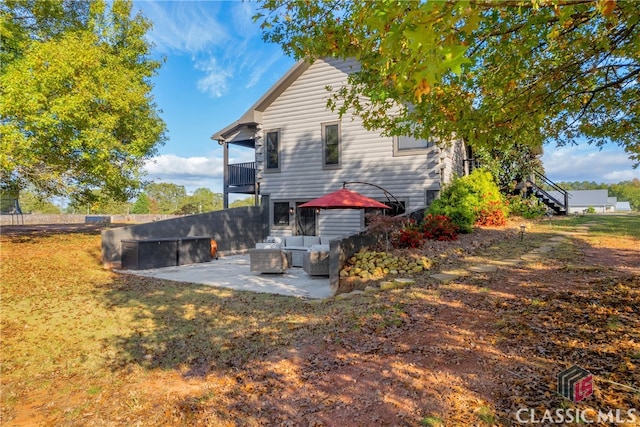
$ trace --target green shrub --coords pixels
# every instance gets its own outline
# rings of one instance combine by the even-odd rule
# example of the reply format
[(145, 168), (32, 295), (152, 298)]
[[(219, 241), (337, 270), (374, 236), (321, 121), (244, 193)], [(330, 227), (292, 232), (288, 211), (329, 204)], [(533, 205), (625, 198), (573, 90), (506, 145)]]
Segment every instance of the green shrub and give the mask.
[(441, 195), (431, 206), (427, 213), (435, 215), (446, 215), (458, 227), (458, 231), (462, 233), (470, 233), (474, 224), (483, 225), (503, 225), (508, 214), (508, 210), (504, 200), (490, 172), (480, 169), (476, 169), (469, 175), (460, 178), (456, 177), (453, 181), (442, 190)]
[(434, 215), (443, 215), (449, 217), (453, 223), (457, 226), (459, 232), (464, 233), (470, 233), (475, 219), (473, 212), (473, 205), (475, 197), (470, 193), (470, 189), (461, 179), (456, 177), (451, 183), (442, 190), (440, 198), (434, 201), (427, 212)]
[(548, 207), (533, 195), (527, 198), (517, 195), (508, 197), (509, 214), (513, 216), (519, 216), (528, 219), (533, 219), (541, 217), (545, 215)]

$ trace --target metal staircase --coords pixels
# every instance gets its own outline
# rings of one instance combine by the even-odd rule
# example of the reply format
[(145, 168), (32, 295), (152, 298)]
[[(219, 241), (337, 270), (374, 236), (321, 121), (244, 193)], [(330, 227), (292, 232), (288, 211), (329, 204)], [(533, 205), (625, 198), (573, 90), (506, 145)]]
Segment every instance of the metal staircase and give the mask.
[[(569, 211), (569, 205), (568, 201), (569, 197), (569, 193), (561, 187), (549, 179), (544, 175), (534, 170), (535, 183), (533, 180), (527, 180), (528, 191), (550, 208), (557, 215), (567, 215)], [(561, 197), (553, 197), (550, 193), (541, 186), (544, 185), (560, 193)]]

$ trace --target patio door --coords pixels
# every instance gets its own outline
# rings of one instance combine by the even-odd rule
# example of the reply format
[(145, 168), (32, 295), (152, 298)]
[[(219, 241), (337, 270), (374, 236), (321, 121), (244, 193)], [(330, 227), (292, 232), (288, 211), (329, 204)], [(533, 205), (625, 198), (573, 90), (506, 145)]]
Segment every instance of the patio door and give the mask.
[(312, 236), (316, 235), (316, 210), (313, 208), (299, 208), (298, 206), (305, 202), (296, 202), (296, 235), (303, 235)]

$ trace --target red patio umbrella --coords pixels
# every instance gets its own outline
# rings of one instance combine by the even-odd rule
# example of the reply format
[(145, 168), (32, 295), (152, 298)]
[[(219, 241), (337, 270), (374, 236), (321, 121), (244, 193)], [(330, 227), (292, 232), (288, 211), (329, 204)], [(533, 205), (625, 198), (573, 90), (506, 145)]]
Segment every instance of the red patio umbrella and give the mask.
[(343, 188), (338, 190), (297, 206), (301, 208), (340, 209), (360, 209), (365, 208), (390, 209), (390, 207), (382, 203), (353, 191)]

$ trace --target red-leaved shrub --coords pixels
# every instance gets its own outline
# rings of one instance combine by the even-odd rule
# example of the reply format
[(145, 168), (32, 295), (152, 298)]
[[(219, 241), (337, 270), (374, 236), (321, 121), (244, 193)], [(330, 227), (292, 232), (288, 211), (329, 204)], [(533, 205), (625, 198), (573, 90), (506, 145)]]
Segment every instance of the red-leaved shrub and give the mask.
[(405, 228), (400, 231), (399, 237), (395, 246), (398, 248), (418, 248), (422, 246), (424, 239), (422, 232), (416, 228)]
[(444, 215), (437, 215), (429, 214), (425, 216), (422, 228), (423, 232), (423, 236), (425, 239), (447, 241), (457, 240), (458, 236), (458, 230), (456, 225), (452, 222), (450, 218)]
[(506, 225), (506, 218), (504, 206), (503, 204), (497, 201), (491, 201), (482, 209), (477, 213), (475, 224), (482, 226), (502, 226)]

